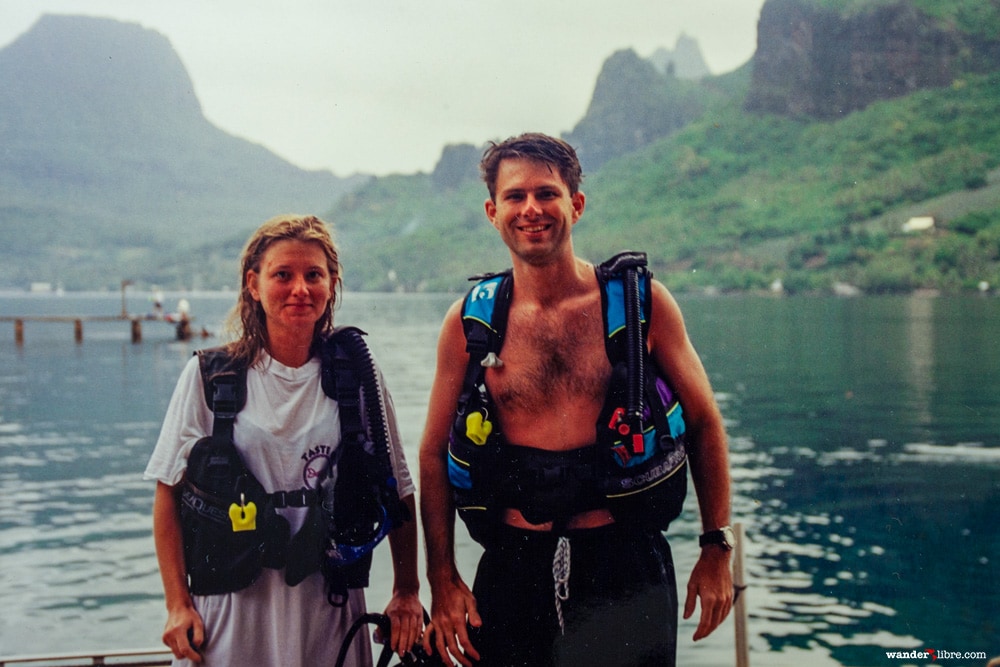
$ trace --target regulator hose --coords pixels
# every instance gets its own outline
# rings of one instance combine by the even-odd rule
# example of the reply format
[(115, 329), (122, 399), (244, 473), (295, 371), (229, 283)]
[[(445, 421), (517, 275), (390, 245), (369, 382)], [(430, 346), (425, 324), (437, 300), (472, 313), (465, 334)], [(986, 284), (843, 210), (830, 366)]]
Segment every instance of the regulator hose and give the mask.
[(364, 407), (368, 429), (375, 449), (374, 453), (385, 476), (384, 484), (379, 484), (382, 496), (381, 500), (388, 513), (392, 528), (410, 519), (405, 507), (399, 499), (397, 488), (398, 484), (393, 472), (387, 426), (387, 414), (375, 365), (370, 349), (363, 337), (364, 332), (356, 327), (342, 327), (335, 332), (336, 340), (343, 346), (349, 357), (355, 362), (361, 385), (364, 399)]

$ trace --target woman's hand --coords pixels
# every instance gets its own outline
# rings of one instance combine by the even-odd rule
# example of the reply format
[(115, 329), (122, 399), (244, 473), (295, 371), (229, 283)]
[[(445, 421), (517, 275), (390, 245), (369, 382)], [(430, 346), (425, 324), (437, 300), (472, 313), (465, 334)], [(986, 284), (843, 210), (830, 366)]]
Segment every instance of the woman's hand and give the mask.
[(199, 664), (202, 660), (200, 650), (204, 642), (205, 634), (203, 620), (197, 610), (190, 606), (185, 606), (169, 612), (165, 628), (162, 638), (163, 642), (172, 652), (177, 659), (189, 659)]
[(402, 656), (409, 652), (417, 641), (421, 638), (423, 627), (423, 608), (417, 593), (408, 593), (395, 592), (383, 613), (390, 619), (390, 642), (391, 648), (397, 655)]

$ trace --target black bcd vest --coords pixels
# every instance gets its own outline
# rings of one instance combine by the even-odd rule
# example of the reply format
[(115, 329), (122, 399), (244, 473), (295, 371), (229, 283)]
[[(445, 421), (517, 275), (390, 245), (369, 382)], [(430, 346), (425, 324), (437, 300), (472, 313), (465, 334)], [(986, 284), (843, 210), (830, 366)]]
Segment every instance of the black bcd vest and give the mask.
[[(186, 568), (192, 593), (205, 595), (231, 592), (250, 586), (264, 568), (284, 569), (287, 584), (296, 585), (317, 569), (324, 571), (333, 605), (341, 603), (348, 589), (367, 586), (373, 548), (391, 529), (411, 518), (399, 497), (391, 465), (384, 410), (371, 354), (358, 328), (342, 327), (319, 343), (323, 392), (338, 403), (342, 434), (336, 461), (339, 473), (333, 486), (267, 492), (246, 466), (233, 442), (233, 425), (246, 400), (246, 368), (235, 363), (225, 346), (197, 351), (206, 400), (214, 415), (213, 433), (199, 440), (192, 449), (181, 494), (181, 513)], [(284, 507), (309, 507), (302, 529), (291, 537), (287, 521), (276, 511)], [(345, 546), (331, 555), (330, 544)]]

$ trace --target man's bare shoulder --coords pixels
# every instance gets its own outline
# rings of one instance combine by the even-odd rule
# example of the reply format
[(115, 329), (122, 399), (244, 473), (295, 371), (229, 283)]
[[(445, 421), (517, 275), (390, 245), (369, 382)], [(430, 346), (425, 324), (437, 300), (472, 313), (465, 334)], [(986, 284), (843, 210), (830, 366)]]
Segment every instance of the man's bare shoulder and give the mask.
[(446, 312), (442, 322), (441, 335), (442, 338), (450, 334), (452, 337), (456, 332), (459, 333), (464, 341), (464, 331), (462, 327), (462, 321), (464, 297), (455, 301), (451, 304)]
[(672, 319), (682, 319), (681, 310), (676, 300), (671, 292), (663, 283), (655, 279), (651, 279), (651, 292), (654, 321), (657, 315), (661, 315), (668, 316)]
[(460, 319), (465, 299), (465, 297), (462, 297), (452, 302), (445, 314), (444, 321), (448, 321), (450, 319)]

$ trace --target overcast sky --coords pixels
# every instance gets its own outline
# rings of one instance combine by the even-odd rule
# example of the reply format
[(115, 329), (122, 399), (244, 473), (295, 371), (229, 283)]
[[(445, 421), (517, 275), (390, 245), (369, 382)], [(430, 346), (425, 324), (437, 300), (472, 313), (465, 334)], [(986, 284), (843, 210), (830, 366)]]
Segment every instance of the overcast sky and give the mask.
[(476, 144), (532, 130), (557, 134), (571, 130), (584, 114), (602, 64), (616, 49), (631, 48), (644, 57), (661, 47), (673, 48), (681, 32), (696, 39), (713, 74), (729, 72), (748, 61), (755, 50), (757, 22), (763, 0), (379, 0), (0, 0), (0, 48), (28, 30), (43, 13), (102, 16), (139, 24), (167, 36), (187, 69), (207, 118), (223, 130), (263, 145), (301, 168), (330, 169), (342, 177), (358, 171), (378, 175), (432, 170), (445, 144), (465, 142)]

